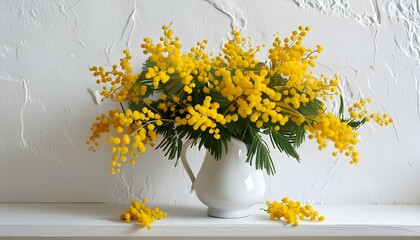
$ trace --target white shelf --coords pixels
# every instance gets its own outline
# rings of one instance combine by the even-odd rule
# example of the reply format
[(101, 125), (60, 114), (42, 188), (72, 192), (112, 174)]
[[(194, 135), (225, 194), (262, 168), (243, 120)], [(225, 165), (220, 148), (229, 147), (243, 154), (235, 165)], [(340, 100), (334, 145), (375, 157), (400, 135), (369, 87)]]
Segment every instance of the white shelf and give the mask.
[(92, 239), (106, 237), (112, 237), (106, 239), (116, 239), (136, 237), (166, 239), (184, 239), (188, 238), (199, 239), (208, 239), (232, 237), (242, 238), (267, 239), (296, 238), (303, 239), (325, 239), (325, 237), (343, 238), (350, 237), (361, 239), (383, 239), (383, 237), (392, 237), (387, 239), (400, 239), (400, 237), (409, 237), (420, 238), (420, 205), (314, 205), (314, 208), (327, 217), (324, 222), (301, 222), (300, 226), (294, 227), (284, 225), (277, 221), (271, 221), (264, 211), (259, 210), (263, 205), (255, 206), (252, 216), (240, 219), (219, 219), (207, 217), (205, 206), (158, 205), (161, 209), (168, 212), (168, 218), (155, 222), (151, 231), (139, 227), (133, 223), (129, 224), (119, 221), (119, 216), (129, 205), (97, 203), (72, 204), (66, 203), (45, 204), (39, 203), (32, 204), (22, 203), (2, 203), (0, 207), (0, 238), (9, 238), (18, 239), (27, 237), (58, 238), (87, 238)]

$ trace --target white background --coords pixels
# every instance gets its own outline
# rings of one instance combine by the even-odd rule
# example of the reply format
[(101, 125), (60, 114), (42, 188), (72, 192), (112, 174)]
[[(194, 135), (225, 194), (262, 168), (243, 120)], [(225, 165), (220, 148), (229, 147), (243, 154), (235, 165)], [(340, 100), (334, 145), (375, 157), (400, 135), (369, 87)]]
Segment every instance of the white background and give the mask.
[[(233, 27), (251, 36), (256, 44), (270, 44), (273, 33), (279, 31), (284, 38), (300, 25), (310, 25), (312, 29), (304, 43), (309, 46), (323, 45), (324, 49), (318, 60), (317, 71), (332, 76), (335, 72), (341, 76), (346, 103), (358, 98), (372, 96), (371, 111), (387, 112), (394, 117), (395, 125), (385, 128), (367, 124), (361, 131), (359, 148), (361, 155), (359, 166), (350, 166), (346, 157), (333, 158), (328, 151), (319, 152), (314, 143), (308, 142), (299, 149), (302, 160), (301, 164), (273, 150), (277, 171), (276, 176), (267, 176), (268, 185), (265, 199), (279, 199), (286, 195), (294, 199), (316, 203), (420, 204), (420, 39), (420, 1), (384, 0), (345, 0), (223, 1), (212, 0), (150, 1), (95, 1), (87, 0), (23, 1), (1, 0), (0, 7), (0, 201), (125, 202), (146, 196), (154, 202), (199, 204), (195, 195), (189, 193), (190, 182), (181, 165), (174, 167), (175, 162), (166, 160), (162, 152), (150, 150), (138, 160), (136, 166), (123, 166), (121, 174), (112, 176), (108, 173), (110, 158), (107, 145), (94, 154), (88, 151), (85, 143), (90, 133), (89, 129), (96, 115), (118, 106), (110, 102), (97, 105), (92, 93), (99, 89), (87, 68), (96, 65), (109, 67), (114, 63), (118, 63), (124, 49), (129, 48), (134, 58), (134, 69), (138, 71), (145, 58), (139, 46), (143, 38), (149, 36), (155, 39), (161, 34), (161, 26), (173, 22), (173, 28), (187, 50), (202, 39), (209, 39), (209, 51), (219, 51)], [(190, 156), (194, 170), (198, 169), (203, 152), (192, 152)], [(268, 55), (264, 52), (259, 57), (262, 61)]]

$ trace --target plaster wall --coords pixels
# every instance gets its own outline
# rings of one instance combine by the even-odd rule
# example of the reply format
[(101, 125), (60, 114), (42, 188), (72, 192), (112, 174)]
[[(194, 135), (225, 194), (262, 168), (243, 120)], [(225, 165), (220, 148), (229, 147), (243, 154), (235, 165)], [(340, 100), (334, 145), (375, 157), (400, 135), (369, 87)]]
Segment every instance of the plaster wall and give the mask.
[[(339, 204), (420, 204), (420, 2), (415, 0), (287, 0), (283, 1), (267, 0), (235, 0), (121, 1), (65, 0), (43, 1), (30, 0), (12, 1), (2, 0), (0, 7), (0, 202), (14, 201), (71, 202), (125, 202), (147, 196), (153, 202), (200, 204), (195, 195), (189, 193), (190, 185), (189, 179), (182, 166), (166, 160), (161, 151), (149, 151), (137, 161), (138, 165), (123, 167), (120, 174), (113, 176), (108, 174), (110, 156), (106, 147), (100, 147), (95, 154), (88, 151), (85, 143), (90, 133), (89, 128), (96, 115), (118, 106), (110, 103), (97, 104), (98, 87), (87, 67), (95, 65), (109, 67), (118, 62), (124, 48), (129, 48), (134, 58), (134, 68), (138, 70), (145, 59), (139, 45), (144, 37), (157, 38), (161, 33), (160, 27), (172, 21), (174, 30), (187, 49), (202, 39), (209, 39), (209, 50), (218, 51), (233, 27), (251, 36), (256, 44), (272, 42), (272, 34), (278, 31), (284, 38), (300, 25), (310, 25), (312, 29), (305, 41), (306, 45), (320, 44), (325, 48), (318, 60), (317, 70), (331, 76), (335, 73), (341, 75), (345, 100), (349, 103), (358, 98), (371, 96), (374, 101), (370, 108), (376, 111), (390, 113), (396, 123), (387, 129), (368, 124), (361, 131), (359, 148), (361, 156), (359, 165), (352, 167), (344, 157), (333, 158), (328, 151), (319, 152), (315, 144), (308, 142), (300, 148), (301, 164), (273, 150), (277, 171), (276, 176), (267, 176), (266, 199), (279, 199), (285, 196), (314, 203)], [(194, 170), (198, 170), (203, 152), (191, 151), (190, 156)], [(262, 51), (259, 58), (266, 58), (267, 52)]]

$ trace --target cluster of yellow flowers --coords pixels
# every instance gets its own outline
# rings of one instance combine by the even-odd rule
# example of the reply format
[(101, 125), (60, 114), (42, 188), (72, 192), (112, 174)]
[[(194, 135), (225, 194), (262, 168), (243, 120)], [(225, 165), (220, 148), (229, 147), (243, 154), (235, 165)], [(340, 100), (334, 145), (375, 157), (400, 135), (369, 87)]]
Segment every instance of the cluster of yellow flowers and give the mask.
[(179, 42), (179, 37), (173, 37), (173, 30), (169, 26), (163, 26), (164, 35), (160, 37), (160, 41), (157, 45), (153, 44), (150, 38), (145, 38), (144, 42), (141, 46), (144, 54), (150, 54), (152, 55), (148, 58), (150, 62), (155, 63), (156, 67), (148, 68), (145, 78), (153, 80), (153, 86), (157, 89), (160, 83), (165, 83), (172, 77), (171, 75), (175, 74), (178, 76), (175, 83), (180, 82), (183, 84), (183, 90), (188, 94), (192, 93), (192, 89), (197, 86), (193, 80), (195, 76), (202, 76), (196, 80), (205, 82), (208, 80), (207, 75), (211, 67), (208, 55), (203, 51), (206, 48), (207, 40), (197, 43), (197, 47), (191, 49), (191, 53), (185, 54), (181, 53), (182, 46)]
[(357, 139), (358, 133), (350, 126), (345, 122), (343, 122), (331, 112), (327, 114), (322, 114), (316, 117), (316, 123), (309, 125), (305, 126), (305, 130), (309, 131), (311, 133), (309, 136), (310, 139), (316, 138), (316, 140), (319, 145), (319, 149), (321, 150), (327, 147), (327, 140), (332, 141), (337, 151), (333, 152), (333, 156), (337, 156), (338, 152), (339, 153), (345, 152), (346, 156), (351, 156), (352, 161), (351, 159), (350, 163), (353, 164), (358, 163), (358, 157), (359, 153), (355, 150), (354, 146), (358, 143)]
[(225, 124), (228, 120), (221, 114), (217, 112), (218, 107), (219, 109), (219, 104), (216, 102), (211, 103), (212, 98), (210, 96), (206, 96), (204, 100), (202, 105), (198, 104), (194, 106), (188, 106), (186, 110), (188, 112), (184, 118), (178, 116), (175, 118), (175, 122), (176, 126), (187, 125), (193, 126), (194, 131), (199, 129), (202, 131), (206, 131), (207, 128), (209, 128), (208, 133), (213, 134), (215, 139), (220, 139), (219, 130), (216, 123)]
[(142, 202), (134, 201), (132, 201), (131, 206), (121, 214), (120, 219), (121, 220), (126, 222), (129, 223), (133, 220), (135, 220), (139, 223), (141, 227), (147, 227), (148, 231), (152, 229), (151, 224), (154, 223), (154, 220), (160, 220), (167, 217), (167, 213), (163, 211), (156, 207), (153, 209), (145, 204), (148, 200), (147, 198), (144, 198)]
[(361, 98), (358, 102), (353, 104), (353, 106), (348, 109), (349, 114), (352, 119), (358, 119), (360, 120), (365, 118), (366, 122), (370, 122), (371, 119), (374, 119), (376, 123), (380, 125), (381, 126), (387, 126), (393, 123), (393, 119), (387, 114), (383, 114), (375, 113), (369, 115), (369, 111), (367, 109), (367, 103), (371, 103), (371, 98)]
[[(278, 33), (274, 37), (272, 45), (268, 52), (269, 63), (258, 61), (255, 56), (265, 45), (253, 47), (250, 37), (242, 37), (240, 32), (232, 30), (232, 37), (222, 48), (222, 52), (216, 55), (206, 53), (207, 40), (200, 41), (187, 53), (183, 53), (179, 38), (174, 36), (170, 25), (162, 27), (163, 35), (156, 44), (149, 38), (145, 38), (141, 46), (148, 58), (140, 74), (134, 74), (130, 61), (132, 57), (128, 50), (124, 50), (125, 57), (120, 59), (120, 68), (114, 64), (111, 71), (105, 71), (103, 66), (89, 68), (102, 88), (101, 94), (106, 99), (121, 103), (128, 102), (131, 110), (115, 110), (97, 117), (96, 121), (92, 126), (92, 135), (87, 143), (91, 145), (90, 150), (94, 151), (102, 134), (110, 132), (110, 126), (118, 133), (108, 138), (113, 155), (111, 173), (118, 172), (122, 162), (130, 158), (132, 164), (139, 153), (145, 152), (147, 144), (154, 145), (159, 133), (165, 136), (167, 142), (157, 145), (168, 152), (179, 152), (178, 136), (185, 137), (201, 138), (206, 148), (213, 148), (211, 153), (219, 153), (223, 150), (213, 141), (226, 140), (235, 137), (242, 140), (249, 146), (265, 147), (265, 144), (251, 144), (256, 137), (250, 131), (265, 134), (279, 134), (287, 137), (287, 142), (277, 143), (288, 155), (299, 158), (295, 150), (301, 142), (296, 140), (300, 130), (310, 133), (309, 138), (317, 141), (320, 149), (325, 149), (328, 141), (332, 141), (336, 150), (333, 155), (342, 153), (351, 158), (351, 163), (358, 163), (358, 153), (355, 149), (358, 135), (356, 127), (373, 119), (381, 126), (392, 123), (392, 118), (385, 114), (368, 114), (366, 107), (367, 99), (362, 99), (349, 109), (350, 119), (327, 112), (324, 102), (340, 94), (339, 89), (339, 78), (336, 74), (332, 79), (322, 75), (316, 77), (311, 70), (316, 64), (317, 54), (323, 50), (319, 45), (314, 49), (304, 47), (302, 43), (310, 28), (301, 26), (289, 37), (281, 40)], [(262, 150), (255, 147), (249, 157)], [(256, 166), (271, 166), (274, 164), (257, 164)], [(280, 141), (284, 138), (277, 137), (274, 141)], [(161, 94), (158, 98), (155, 93)]]
[[(99, 77), (101, 79), (96, 80), (96, 84), (104, 84), (102, 88), (101, 95), (117, 102), (121, 102), (127, 100), (135, 102), (139, 102), (141, 97), (146, 94), (147, 86), (140, 84), (136, 84), (136, 80), (140, 77), (136, 74), (132, 74), (132, 68), (130, 63), (131, 57), (129, 50), (124, 50), (125, 58), (120, 59), (120, 65), (122, 69), (121, 71), (117, 69), (118, 67), (117, 65), (113, 65), (111, 71), (107, 71), (105, 72), (102, 66), (99, 67), (95, 66), (90, 69), (95, 77)], [(109, 82), (110, 87), (106, 86)]]
[(270, 215), (270, 219), (275, 220), (280, 220), (287, 224), (293, 224), (293, 226), (297, 226), (299, 224), (299, 220), (321, 221), (325, 221), (325, 217), (320, 215), (317, 211), (314, 210), (312, 206), (308, 204), (304, 206), (298, 201), (293, 201), (286, 197), (280, 202), (276, 201), (273, 202), (267, 201), (266, 204), (268, 208), (264, 210)]
[[(359, 134), (348, 122), (344, 121), (330, 112), (328, 113), (324, 113), (317, 116), (314, 123), (310, 125), (306, 125), (304, 129), (311, 133), (309, 136), (310, 139), (315, 139), (319, 145), (319, 149), (321, 150), (327, 147), (327, 142), (329, 141), (333, 142), (336, 150), (331, 154), (336, 157), (339, 153), (343, 153), (347, 156), (351, 158), (350, 164), (357, 164), (359, 161), (359, 152), (354, 150), (358, 142), (357, 138)], [(369, 122), (372, 118), (381, 126), (387, 126), (393, 122), (393, 119), (387, 114), (373, 113), (369, 115), (369, 112), (366, 107), (367, 103), (371, 102), (371, 98), (361, 98), (358, 102), (348, 109), (351, 120), (360, 122), (364, 121)]]
[(143, 153), (147, 150), (145, 144), (149, 143), (153, 148), (155, 140), (159, 139), (154, 127), (163, 125), (163, 123), (159, 114), (156, 114), (149, 109), (144, 107), (141, 112), (137, 111), (128, 110), (123, 113), (118, 110), (112, 111), (109, 112), (108, 117), (104, 114), (96, 118), (97, 121), (93, 123), (91, 130), (93, 131), (87, 144), (91, 145), (90, 150), (92, 151), (96, 151), (95, 147), (98, 146), (97, 139), (101, 137), (101, 134), (109, 132), (111, 126), (116, 130), (116, 134), (108, 137), (108, 141), (114, 145), (110, 147), (110, 151), (114, 154), (112, 157), (110, 173), (114, 174), (120, 171), (121, 163), (126, 162), (129, 157), (131, 165), (135, 165), (135, 159), (139, 153)]

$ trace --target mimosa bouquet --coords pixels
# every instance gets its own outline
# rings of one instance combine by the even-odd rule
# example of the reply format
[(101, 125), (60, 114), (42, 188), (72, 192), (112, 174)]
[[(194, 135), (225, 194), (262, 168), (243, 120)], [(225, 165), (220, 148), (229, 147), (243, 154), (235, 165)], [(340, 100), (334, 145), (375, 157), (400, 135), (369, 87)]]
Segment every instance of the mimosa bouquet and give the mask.
[[(287, 38), (282, 39), (276, 34), (269, 50), (267, 60), (258, 60), (256, 56), (265, 46), (252, 46), (250, 37), (243, 37), (240, 32), (233, 30), (231, 38), (223, 47), (220, 54), (206, 53), (207, 40), (199, 42), (188, 52), (183, 52), (179, 37), (175, 37), (170, 26), (162, 26), (163, 34), (157, 43), (146, 37), (141, 47), (147, 58), (139, 72), (135, 71), (129, 61), (133, 58), (128, 50), (124, 50), (125, 57), (120, 59), (120, 63), (107, 70), (102, 66), (90, 68), (102, 88), (101, 93), (104, 99), (120, 103), (121, 108), (110, 111), (97, 117), (91, 129), (92, 133), (88, 142), (94, 152), (99, 140), (105, 133), (111, 133), (106, 139), (111, 145), (112, 158), (110, 173), (117, 173), (125, 161), (135, 164), (135, 159), (149, 147), (162, 149), (169, 159), (178, 159), (184, 140), (195, 139), (199, 147), (203, 147), (218, 159), (223, 153), (229, 150), (226, 143), (234, 137), (244, 142), (247, 148), (247, 164), (255, 164), (256, 169), (264, 169), (269, 174), (274, 174), (275, 170), (269, 147), (263, 136), (267, 135), (272, 147), (298, 160), (300, 159), (296, 149), (304, 142), (306, 137), (317, 142), (321, 151), (330, 143), (335, 147), (331, 155), (343, 154), (348, 157), (351, 164), (358, 164), (360, 155), (356, 149), (358, 134), (357, 129), (365, 123), (372, 120), (382, 126), (392, 123), (392, 119), (386, 114), (369, 113), (367, 107), (371, 100), (367, 98), (358, 99), (352, 106), (345, 111), (343, 98), (339, 88), (339, 78), (336, 74), (331, 78), (327, 76), (314, 74), (312, 70), (316, 65), (317, 55), (322, 52), (322, 47), (310, 48), (303, 46), (303, 41), (310, 28), (301, 26)], [(335, 113), (328, 109), (328, 101), (339, 100), (339, 109)]]

